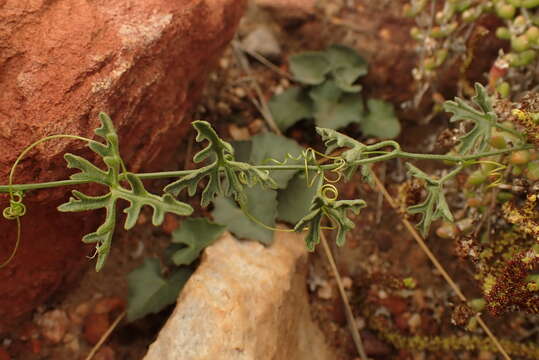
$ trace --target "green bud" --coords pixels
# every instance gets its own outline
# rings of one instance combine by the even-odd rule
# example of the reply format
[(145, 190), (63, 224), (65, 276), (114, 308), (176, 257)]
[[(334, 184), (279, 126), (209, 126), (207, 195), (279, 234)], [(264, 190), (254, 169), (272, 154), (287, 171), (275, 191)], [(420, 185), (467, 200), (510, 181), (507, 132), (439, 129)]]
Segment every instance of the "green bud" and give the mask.
[(503, 203), (510, 200), (514, 198), (514, 196), (512, 193), (504, 191), (500, 191), (496, 196), (496, 198), (499, 203)]
[(522, 167), (516, 166), (513, 167), (511, 172), (513, 176), (520, 176), (522, 173), (523, 172)]
[(538, 161), (534, 161), (529, 163), (528, 164), (526, 173), (526, 177), (531, 181), (535, 181), (539, 180), (539, 163)]
[(509, 29), (506, 27), (499, 27), (496, 31), (496, 36), (501, 39), (508, 40), (511, 38), (511, 34)]
[(435, 56), (436, 65), (439, 66), (443, 64), (446, 59), (448, 54), (448, 50), (446, 49), (440, 49), (436, 51)]
[(510, 65), (514, 67), (519, 67), (528, 65), (535, 60), (536, 56), (537, 55), (535, 50), (530, 49), (522, 52), (519, 54), (509, 54), (511, 55), (515, 55), (511, 58)]
[(474, 187), (482, 184), (487, 181), (487, 174), (486, 174), (481, 170), (476, 170), (469, 175), (467, 181), (467, 185)]
[(528, 163), (531, 159), (531, 155), (529, 151), (527, 150), (519, 150), (521, 151), (516, 151), (512, 153), (509, 157), (509, 162), (513, 165), (524, 165)]
[(510, 94), (511, 90), (510, 85), (508, 82), (503, 82), (499, 84), (496, 89), (502, 98), (508, 98)]
[(532, 8), (539, 6), (539, 0), (522, 0), (521, 2), (521, 6), (525, 8), (531, 9)]
[(485, 299), (481, 298), (476, 298), (469, 301), (468, 302), (468, 306), (473, 310), (476, 312), (480, 312), (483, 311), (486, 306), (486, 302)]

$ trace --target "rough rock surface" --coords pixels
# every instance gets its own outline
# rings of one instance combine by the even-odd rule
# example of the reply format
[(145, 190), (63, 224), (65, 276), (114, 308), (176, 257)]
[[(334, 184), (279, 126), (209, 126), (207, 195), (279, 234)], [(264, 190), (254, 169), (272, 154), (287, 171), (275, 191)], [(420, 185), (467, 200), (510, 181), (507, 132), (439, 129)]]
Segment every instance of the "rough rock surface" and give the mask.
[[(183, 140), (188, 124), (184, 117), (199, 94), (208, 71), (233, 35), (245, 5), (244, 0), (186, 0), (178, 1), (156, 0), (34, 1), (2, 0), (0, 6), (0, 84), (0, 183), (6, 183), (10, 166), (23, 148), (45, 136), (60, 133), (94, 137), (93, 131), (98, 125), (98, 111), (105, 111), (111, 115), (119, 133), (122, 153), (130, 170), (154, 170), (164, 163)], [(86, 262), (85, 255), (90, 254), (90, 248), (81, 246), (80, 237), (96, 228), (98, 216), (85, 214), (58, 215), (55, 207), (67, 199), (66, 188), (27, 194), (26, 199), (28, 214), (22, 219), (23, 231), (21, 246), (13, 262), (0, 273), (0, 334), (16, 318), (32, 309), (47, 298), (63, 284), (77, 275)], [(66, 151), (91, 156), (81, 141), (57, 140), (41, 146), (22, 162), (16, 173), (15, 183), (51, 181), (66, 178), (68, 174), (62, 155)], [(0, 219), (0, 262), (7, 258), (13, 247), (15, 236), (15, 223)]]
[(206, 250), (200, 266), (185, 286), (179, 298), (177, 306), (156, 340), (151, 346), (144, 360), (170, 360), (174, 359), (191, 360), (213, 359), (220, 360), (279, 360), (283, 359), (306, 360), (322, 360), (334, 358), (324, 341), (323, 335), (311, 319), (306, 289), (307, 255), (302, 237), (296, 234), (279, 233), (274, 244), (267, 248), (253, 241), (238, 241), (228, 234)]

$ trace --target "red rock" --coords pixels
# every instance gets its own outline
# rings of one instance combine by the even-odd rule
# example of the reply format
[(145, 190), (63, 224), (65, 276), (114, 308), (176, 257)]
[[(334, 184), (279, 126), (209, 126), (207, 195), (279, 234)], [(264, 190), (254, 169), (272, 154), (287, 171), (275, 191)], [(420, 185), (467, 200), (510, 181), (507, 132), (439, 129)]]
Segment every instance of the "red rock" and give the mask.
[(405, 299), (395, 296), (389, 296), (388, 298), (382, 299), (379, 300), (380, 304), (381, 304), (387, 308), (393, 315), (397, 315), (402, 313), (407, 310), (408, 305)]
[(0, 347), (0, 360), (11, 360), (11, 358), (7, 351), (2, 347)]
[[(130, 171), (157, 170), (176, 152), (189, 125), (186, 116), (200, 94), (205, 78), (234, 33), (245, 6), (245, 0), (134, 1), (128, 0), (104, 1), (30, 1), (6, 0), (0, 2), (0, 77), (3, 81), (0, 102), (0, 183), (6, 183), (9, 168), (22, 149), (46, 135), (62, 133), (93, 137), (93, 131), (98, 125), (97, 112), (104, 111), (110, 114), (119, 133), (122, 153)], [(22, 220), (23, 234), (20, 249), (8, 267), (0, 270), (0, 333), (8, 331), (15, 320), (30, 311), (67, 283), (73, 283), (89, 262), (84, 256), (91, 253), (91, 248), (82, 245), (80, 239), (84, 234), (94, 231), (101, 217), (93, 213), (59, 214), (55, 208), (68, 198), (66, 188), (29, 193), (26, 198), (27, 214)], [(66, 178), (68, 174), (62, 155), (66, 150), (84, 155), (91, 155), (82, 142), (73, 140), (57, 140), (38, 147), (21, 165), (15, 176), (16, 183), (51, 181)], [(13, 248), (16, 231), (15, 223), (2, 220), (0, 224), (0, 262), (7, 258)]]
[(83, 329), (83, 335), (85, 340), (91, 345), (95, 345), (99, 340), (103, 334), (107, 331), (110, 326), (109, 316), (106, 314), (102, 314), (90, 313), (85, 319)]

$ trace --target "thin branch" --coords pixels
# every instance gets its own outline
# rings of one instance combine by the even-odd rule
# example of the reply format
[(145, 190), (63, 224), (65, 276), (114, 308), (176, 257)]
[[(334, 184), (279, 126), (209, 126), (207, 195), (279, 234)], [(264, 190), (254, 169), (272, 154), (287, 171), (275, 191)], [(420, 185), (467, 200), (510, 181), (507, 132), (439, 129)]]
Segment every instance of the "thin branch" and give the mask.
[(126, 310), (119, 315), (107, 330), (101, 337), (97, 343), (94, 346), (90, 352), (87, 356), (85, 360), (91, 360), (103, 344), (108, 338), (120, 322), (126, 315)]
[(359, 355), (362, 360), (367, 360), (368, 358), (365, 352), (357, 325), (347, 296), (343, 286), (341, 277), (332, 254), (329, 246), (327, 240), (323, 231), (321, 231), (320, 236), (323, 247), (324, 248), (324, 252), (329, 262), (334, 276), (336, 280), (340, 295), (343, 302), (345, 308), (345, 312), (349, 328), (351, 332), (353, 340)]
[[(430, 250), (415, 228), (408, 220), (401, 216), (401, 221), (406, 228), (416, 241), (420, 247), (431, 261), (442, 276), (450, 286), (462, 302), (466, 303), (467, 299), (458, 286), (450, 276), (435, 256)], [(481, 319), (479, 312), (475, 316), (479, 324), (496, 347), (506, 360), (511, 360), (511, 358), (483, 320)], [(379, 191), (381, 192), (388, 203), (398, 214), (400, 209), (391, 196), (375, 174), (373, 173), (373, 178)]]

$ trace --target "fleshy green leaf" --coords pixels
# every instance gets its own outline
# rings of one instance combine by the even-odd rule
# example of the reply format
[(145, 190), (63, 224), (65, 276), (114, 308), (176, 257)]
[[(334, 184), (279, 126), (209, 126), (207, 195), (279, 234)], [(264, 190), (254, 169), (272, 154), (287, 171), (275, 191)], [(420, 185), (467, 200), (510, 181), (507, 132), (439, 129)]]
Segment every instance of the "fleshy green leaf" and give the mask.
[(269, 108), (275, 122), (283, 132), (300, 120), (303, 119), (312, 117), (313, 109), (313, 105), (311, 100), (305, 91), (298, 87), (291, 87), (278, 94), (273, 96), (268, 103)]
[(161, 274), (161, 268), (158, 260), (154, 258), (147, 258), (143, 264), (128, 275), (129, 296), (128, 298), (127, 317), (129, 321), (133, 321), (143, 317), (151, 313), (158, 313), (167, 306), (175, 302), (180, 292), (192, 273), (192, 269), (185, 267), (181, 267), (176, 270), (165, 279)]
[(411, 206), (407, 209), (410, 214), (421, 214), (421, 219), (417, 226), (420, 230), (423, 236), (427, 235), (433, 221), (442, 218), (450, 222), (453, 222), (454, 218), (448, 206), (443, 190), (443, 184), (438, 181), (431, 178), (425, 173), (407, 162), (407, 166), (411, 175), (419, 179), (426, 181), (426, 185), (427, 197), (422, 203)]
[[(99, 271), (103, 266), (110, 250), (113, 234), (115, 229), (117, 214), (116, 203), (118, 199), (126, 200), (131, 205), (123, 211), (128, 215), (125, 224), (125, 229), (129, 229), (134, 226), (142, 208), (146, 205), (152, 207), (153, 213), (152, 221), (154, 225), (159, 225), (163, 222), (165, 213), (169, 212), (179, 215), (190, 215), (193, 211), (189, 205), (176, 200), (168, 194), (161, 197), (150, 193), (145, 189), (140, 179), (133, 174), (122, 170), (122, 162), (119, 152), (118, 139), (111, 120), (106, 114), (100, 113), (101, 127), (95, 130), (95, 134), (105, 139), (106, 143), (90, 142), (89, 146), (94, 152), (103, 157), (103, 161), (107, 167), (107, 171), (103, 171), (82, 157), (67, 153), (64, 157), (69, 168), (79, 169), (81, 171), (72, 175), (71, 179), (95, 182), (106, 186), (110, 189), (107, 194), (99, 196), (90, 196), (74, 190), (68, 202), (59, 206), (58, 210), (64, 212), (85, 211), (106, 208), (105, 222), (94, 232), (83, 236), (83, 243), (96, 243), (96, 253), (98, 257), (95, 270)], [(120, 183), (120, 178), (125, 179), (129, 185), (128, 189)]]
[(334, 201), (325, 198), (319, 194), (313, 200), (310, 208), (310, 212), (297, 223), (294, 228), (295, 231), (302, 231), (307, 227), (309, 231), (306, 238), (306, 244), (309, 251), (314, 251), (315, 247), (320, 241), (320, 231), (321, 222), (324, 216), (328, 217), (337, 230), (336, 242), (338, 246), (344, 245), (345, 241), (346, 232), (354, 228), (354, 222), (347, 217), (348, 210), (358, 214), (362, 208), (366, 206), (365, 201), (359, 199), (353, 200), (344, 200)]
[[(270, 244), (273, 240), (273, 231), (260, 225), (257, 221), (270, 227), (274, 227), (277, 210), (277, 192), (274, 190), (261, 188), (259, 185), (255, 187), (246, 189), (247, 200), (244, 208), (251, 217), (245, 214), (231, 199), (220, 196), (214, 199), (214, 209), (212, 213), (215, 221), (220, 224), (226, 225), (228, 229), (239, 237), (253, 239), (261, 242), (265, 244)], [(254, 222), (253, 218), (258, 220)]]
[(492, 106), (491, 100), (486, 90), (480, 83), (475, 84), (476, 95), (472, 98), (472, 102), (475, 106), (475, 108), (462, 99), (457, 97), (452, 101), (446, 101), (443, 106), (445, 111), (453, 113), (450, 122), (454, 122), (466, 120), (473, 122), (473, 128), (464, 135), (459, 138), (460, 141), (459, 154), (467, 154), (485, 151), (489, 146), (489, 142), (492, 128), (496, 122), (497, 118)]
[(297, 174), (290, 180), (286, 189), (278, 191), (278, 219), (287, 222), (291, 224), (295, 224), (305, 216), (307, 215), (314, 197), (317, 193), (321, 180), (319, 176), (312, 185), (306, 181), (312, 182), (311, 178), (315, 175), (310, 173), (310, 177), (307, 181), (304, 171)]
[(209, 158), (213, 155), (213, 163), (198, 169), (190, 174), (182, 177), (178, 180), (166, 186), (164, 190), (175, 195), (179, 194), (186, 187), (189, 195), (192, 196), (196, 193), (199, 182), (208, 176), (208, 181), (206, 186), (202, 193), (201, 200), (201, 206), (207, 206), (218, 195), (231, 196), (242, 205), (246, 200), (244, 189), (245, 185), (252, 186), (255, 184), (261, 184), (266, 187), (275, 188), (277, 185), (267, 172), (258, 169), (246, 163), (234, 161), (234, 150), (232, 146), (224, 140), (220, 139), (210, 124), (204, 121), (194, 121), (193, 124), (198, 133), (196, 139), (198, 142), (206, 140), (210, 143), (206, 147), (194, 156), (195, 163)]
[[(273, 159), (281, 163), (292, 164), (301, 164), (305, 161), (298, 159), (303, 150), (294, 140), (271, 133), (264, 133), (252, 136), (252, 150), (250, 156), (249, 163), (253, 165), (276, 165), (277, 163), (271, 160)], [(270, 172), (270, 176), (274, 179), (279, 189), (285, 188), (288, 182), (295, 174), (296, 170), (288, 171), (276, 171)]]
[(172, 262), (176, 265), (189, 265), (199, 257), (202, 250), (213, 243), (225, 231), (226, 226), (216, 224), (207, 220), (206, 218), (190, 218), (183, 221), (180, 228), (176, 230), (172, 233), (172, 242), (176, 244), (181, 244), (185, 246), (175, 251), (171, 256)]
[(318, 126), (334, 129), (342, 128), (354, 122), (358, 123), (362, 120), (363, 112), (363, 104), (361, 99), (358, 95), (345, 93), (338, 87), (335, 81), (331, 80), (327, 81), (311, 90), (309, 94), (314, 104), (314, 115), (315, 121)]
[(324, 52), (316, 51), (307, 51), (289, 57), (290, 70), (295, 80), (308, 85), (316, 85), (322, 83), (325, 79), (327, 74), (330, 70), (330, 63)]
[(353, 49), (342, 45), (335, 44), (330, 46), (326, 51), (326, 53), (331, 65), (331, 71), (337, 85), (342, 90), (348, 92), (357, 92), (361, 90), (361, 85), (352, 85), (359, 77), (367, 74), (368, 70), (367, 62)]
[(361, 123), (362, 132), (366, 135), (387, 139), (392, 139), (398, 136), (401, 130), (401, 126), (399, 121), (394, 112), (392, 104), (381, 100), (373, 99), (369, 99), (367, 102), (369, 112), (364, 118)]

